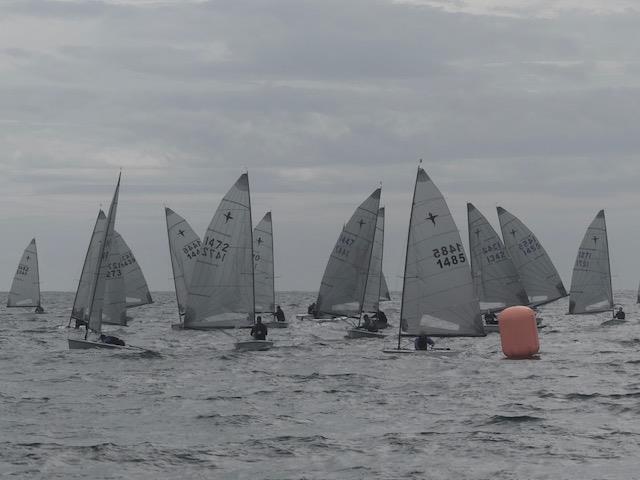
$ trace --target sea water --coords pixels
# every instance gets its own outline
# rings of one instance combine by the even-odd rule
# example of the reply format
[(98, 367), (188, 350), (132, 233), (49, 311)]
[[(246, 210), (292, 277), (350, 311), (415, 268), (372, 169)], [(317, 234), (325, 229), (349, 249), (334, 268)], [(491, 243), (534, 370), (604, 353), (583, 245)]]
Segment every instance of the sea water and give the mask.
[[(640, 317), (633, 292), (616, 292), (616, 300), (625, 304), (628, 322), (603, 325), (612, 314), (568, 316), (566, 298), (539, 309), (547, 327), (540, 332), (541, 351), (540, 360), (512, 361), (503, 358), (497, 333), (484, 338), (442, 339), (438, 343), (461, 353), (453, 357), (383, 355), (382, 348), (396, 345), (396, 328), (387, 329), (387, 339), (344, 339), (346, 322), (326, 323), (294, 319), (315, 299), (312, 293), (278, 293), (278, 300), (292, 325), (287, 329), (271, 329), (268, 338), (276, 342), (272, 351), (235, 353), (233, 340), (248, 338), (248, 330), (223, 332), (175, 331), (169, 327), (178, 320), (173, 294), (156, 292), (154, 304), (129, 311), (136, 318), (129, 327), (106, 327), (107, 331), (130, 343), (158, 351), (158, 355), (102, 350), (68, 351), (67, 338), (81, 333), (67, 328), (73, 293), (43, 293), (44, 316), (19, 309), (0, 309), (0, 478), (87, 479), (621, 479), (638, 478), (640, 427)], [(398, 324), (399, 296), (382, 305), (393, 325)]]

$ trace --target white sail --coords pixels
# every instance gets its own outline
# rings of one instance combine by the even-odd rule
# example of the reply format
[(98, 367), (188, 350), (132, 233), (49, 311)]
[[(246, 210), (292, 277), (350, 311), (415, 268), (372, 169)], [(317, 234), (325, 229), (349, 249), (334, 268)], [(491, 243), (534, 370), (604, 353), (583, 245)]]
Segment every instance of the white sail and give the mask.
[(200, 254), (201, 244), (201, 240), (184, 218), (179, 215), (169, 208), (165, 208), (169, 247), (177, 301), (180, 316), (184, 315), (186, 308), (190, 282), (197, 259)]
[(590, 225), (580, 245), (574, 266), (570, 291), (569, 314), (604, 312), (613, 308), (613, 295), (612, 290), (608, 242), (604, 210), (600, 210)]
[(184, 322), (184, 328), (218, 328), (248, 326), (253, 324), (254, 312), (254, 287), (251, 212), (248, 174), (243, 174), (224, 197), (215, 213), (203, 239), (200, 254), (197, 258), (191, 280)]
[(25, 249), (17, 268), (10, 290), (7, 303), (7, 307), (33, 307), (40, 306), (40, 286), (36, 242), (34, 237)]
[(255, 281), (255, 311), (262, 313), (275, 313), (275, 307), (274, 262), (273, 253), (273, 233), (271, 212), (267, 212), (254, 230), (253, 237), (254, 271)]
[(381, 189), (378, 188), (359, 206), (341, 232), (328, 261), (322, 280), (316, 305), (319, 313), (337, 316), (359, 316), (362, 311), (362, 306), (376, 228)]
[(467, 203), (470, 253), (471, 257), (471, 267), (474, 290), (480, 302), (481, 310), (499, 310), (509, 306), (520, 305), (527, 305), (529, 301), (527, 294), (521, 283), (516, 269), (504, 246), (503, 242), (485, 217), (471, 203)]
[(567, 295), (566, 290), (556, 269), (542, 245), (533, 233), (516, 217), (501, 207), (497, 207), (498, 215), (504, 243), (519, 275), (522, 284), (529, 298), (529, 303), (537, 305), (554, 301)]
[(72, 309), (71, 318), (77, 320), (88, 322), (89, 318), (89, 310), (93, 295), (93, 291), (95, 287), (95, 281), (99, 265), (101, 246), (103, 241), (107, 223), (107, 217), (101, 209), (96, 220), (85, 258)]
[(111, 237), (111, 241), (107, 240), (106, 248), (104, 254), (108, 256), (108, 262), (105, 268), (101, 269), (101, 274), (104, 278), (105, 285), (104, 290), (102, 314), (101, 324), (122, 325), (127, 326), (126, 307), (126, 285), (125, 272), (121, 264), (123, 242), (117, 241), (120, 236), (114, 229)]
[(381, 284), (380, 301), (390, 301), (391, 299), (390, 293), (386, 279), (384, 274), (382, 271), (381, 276)]
[(88, 311), (89, 321), (88, 328), (97, 333), (101, 332), (103, 310), (107, 307), (108, 311), (104, 313), (111, 318), (119, 318), (123, 314), (118, 311), (120, 304), (116, 302), (107, 306), (104, 305), (105, 290), (107, 278), (105, 274), (108, 270), (110, 264), (117, 263), (118, 259), (117, 253), (112, 253), (113, 234), (114, 230), (117, 208), (120, 184), (120, 174), (106, 221), (106, 227), (100, 240), (99, 264), (94, 279), (94, 285), (93, 292)]
[(463, 247), (460, 235), (446, 203), (441, 193), (422, 168), (418, 167), (408, 234), (401, 312), (401, 327), (405, 334), (414, 335), (447, 336), (483, 336), (484, 333), (478, 301), (474, 293), (469, 263)]
[(377, 221), (367, 281), (362, 311), (367, 312), (377, 312), (379, 308), (379, 304), (381, 295), (382, 283), (382, 269), (383, 259), (384, 237), (385, 208), (381, 207), (378, 211)]
[(123, 238), (118, 232), (114, 232), (114, 237), (115, 247), (120, 255), (119, 263), (124, 279), (126, 298), (126, 307), (131, 308), (148, 304), (153, 302), (145, 277), (132, 251)]

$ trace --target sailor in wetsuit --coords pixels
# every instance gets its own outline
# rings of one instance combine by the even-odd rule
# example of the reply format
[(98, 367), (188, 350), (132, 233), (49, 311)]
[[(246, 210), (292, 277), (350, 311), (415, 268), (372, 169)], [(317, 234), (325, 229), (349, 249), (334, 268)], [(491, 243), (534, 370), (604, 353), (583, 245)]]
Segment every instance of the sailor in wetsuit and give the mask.
[(102, 343), (115, 345), (124, 346), (125, 346), (125, 342), (117, 337), (101, 334), (99, 338)]
[(369, 316), (366, 313), (363, 318), (363, 323), (360, 328), (364, 329), (370, 332), (377, 332), (378, 330), (375, 324), (375, 321), (372, 321)]
[(416, 337), (414, 341), (414, 344), (415, 350), (427, 350), (429, 346), (434, 347), (435, 343), (431, 338), (425, 335), (421, 335), (417, 337)]
[(276, 309), (275, 316), (277, 321), (280, 322), (285, 322), (286, 320), (285, 315), (280, 306), (278, 305)]
[(42, 306), (38, 305), (37, 307), (36, 305), (35, 312), (36, 314), (40, 314), (44, 313), (44, 310)]
[(250, 333), (254, 339), (259, 340), (265, 340), (268, 333), (267, 327), (262, 322), (261, 316), (257, 316), (255, 325), (252, 328)]
[(614, 316), (614, 318), (620, 320), (624, 320), (626, 316), (624, 312), (622, 307), (619, 307), (617, 311)]
[(484, 318), (485, 324), (490, 325), (494, 325), (498, 324), (498, 321), (496, 316), (494, 312), (488, 311), (488, 312), (484, 314)]
[(379, 329), (383, 329), (388, 327), (388, 320), (386, 316), (383, 311), (379, 310), (372, 315), (372, 319), (374, 320), (374, 325)]

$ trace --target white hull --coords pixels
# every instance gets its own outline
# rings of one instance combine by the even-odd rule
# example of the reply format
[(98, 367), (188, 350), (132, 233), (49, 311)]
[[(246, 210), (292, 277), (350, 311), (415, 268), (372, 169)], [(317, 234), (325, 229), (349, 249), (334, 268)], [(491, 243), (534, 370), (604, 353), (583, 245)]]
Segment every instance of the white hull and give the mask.
[(253, 327), (253, 325), (246, 325), (240, 326), (229, 324), (210, 325), (192, 326), (187, 327), (182, 323), (178, 324), (172, 324), (172, 330), (193, 330), (208, 331), (217, 330), (240, 329), (249, 329)]
[(383, 350), (383, 353), (390, 354), (410, 354), (419, 355), (447, 357), (459, 355), (459, 352), (447, 349), (435, 348), (434, 349), (424, 350), (400, 349), (387, 349)]
[(269, 328), (288, 328), (289, 326), (289, 322), (284, 321), (286, 322), (272, 321), (274, 322), (266, 322), (265, 325)]
[(236, 342), (235, 347), (236, 351), (262, 351), (269, 350), (273, 345), (273, 341), (263, 340), (251, 340), (245, 341)]
[(68, 339), (69, 350), (78, 349), (82, 350), (87, 349), (100, 349), (121, 350), (125, 350), (139, 352), (143, 352), (156, 353), (154, 351), (135, 346), (127, 345), (123, 346), (110, 344), (105, 343), (81, 339)]
[(304, 313), (302, 314), (296, 314), (295, 316), (298, 320), (313, 319), (313, 314)]
[[(489, 334), (490, 333), (499, 333), (499, 325), (496, 325), (492, 324), (490, 325), (485, 325), (484, 327), (485, 333)], [(536, 329), (540, 330), (547, 327), (547, 325), (539, 324), (538, 324)]]
[(355, 339), (366, 338), (384, 338), (386, 335), (376, 332), (372, 332), (362, 329), (352, 328), (354, 329), (348, 329), (345, 338)]

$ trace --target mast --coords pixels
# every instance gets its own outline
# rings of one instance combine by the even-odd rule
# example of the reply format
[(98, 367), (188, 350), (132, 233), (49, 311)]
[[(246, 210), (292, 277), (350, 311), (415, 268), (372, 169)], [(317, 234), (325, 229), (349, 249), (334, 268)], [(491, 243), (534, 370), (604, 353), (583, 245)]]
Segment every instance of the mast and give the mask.
[(248, 177), (248, 170), (247, 173), (247, 182), (248, 200), (249, 222), (250, 237), (251, 253), (251, 268), (252, 290), (252, 320), (254, 324), (256, 316), (255, 311), (255, 261), (253, 246), (253, 229), (251, 205), (250, 190), (250, 183)]
[[(384, 241), (385, 216), (383, 213), (382, 218), (382, 231), (381, 246), (382, 244), (381, 253), (381, 259), (380, 257), (381, 269), (380, 274), (381, 278), (378, 287), (378, 294), (377, 299), (378, 305), (378, 309), (379, 311), (380, 294), (382, 286), (382, 281), (383, 269), (382, 267), (383, 263)], [(382, 207), (383, 212), (386, 214), (386, 212), (385, 207)], [(380, 209), (377, 211), (380, 212)]]
[(614, 309), (613, 295), (612, 282), (611, 267), (609, 250), (608, 237), (608, 233), (606, 225), (606, 219), (605, 214), (603, 208), (603, 220), (605, 233), (605, 237), (607, 244), (607, 258), (609, 278), (609, 286), (611, 294), (610, 301), (610, 308)]
[(414, 185), (414, 190), (412, 200), (412, 204), (410, 212), (410, 217), (408, 230), (407, 237), (406, 249), (405, 254), (405, 260), (403, 280), (403, 286), (401, 302), (401, 306), (399, 326), (398, 335), (398, 344), (397, 349), (400, 350), (401, 344), (402, 329), (403, 315), (403, 311), (406, 288), (406, 275), (408, 256), (408, 252), (410, 241), (413, 214), (415, 203), (415, 198), (416, 194), (417, 186), (418, 175), (421, 168), (422, 159), (420, 160), (418, 168), (416, 175), (416, 181)]
[[(372, 254), (373, 248), (375, 241), (375, 228), (374, 231), (374, 235), (369, 252), (369, 260), (366, 273), (364, 286), (360, 303), (359, 313), (358, 320), (358, 327), (361, 321), (364, 304), (369, 278), (369, 274), (371, 266), (371, 263), (373, 259)], [(377, 221), (380, 209), (378, 208), (376, 215), (376, 220), (375, 224), (377, 229)]]
[(33, 238), (34, 247), (34, 251), (36, 252), (35, 258), (36, 262), (37, 281), (38, 291), (38, 296), (37, 307), (41, 307), (41, 293), (40, 286), (39, 269), (38, 256), (37, 251), (36, 240), (37, 239)]
[(169, 227), (167, 211), (168, 207), (165, 206), (165, 220), (167, 227), (167, 235), (171, 264), (174, 283), (174, 288), (176, 297), (176, 301), (178, 306), (179, 320), (182, 324), (184, 314), (180, 310), (180, 304), (178, 296), (178, 288), (176, 280), (176, 276), (174, 268), (174, 263), (172, 259), (174, 255), (173, 250), (171, 244), (171, 240), (169, 231)]
[[(269, 215), (271, 219), (271, 243), (272, 267), (273, 273), (272, 277), (273, 285), (273, 307), (274, 311), (273, 313), (275, 317), (276, 300), (275, 295), (275, 266), (274, 249), (273, 232), (273, 228), (272, 213), (273, 212), (269, 211)], [(255, 283), (254, 284), (254, 299), (255, 297)], [(252, 240), (252, 246), (253, 244), (253, 238)], [(253, 280), (255, 281), (255, 276)], [(253, 228), (252, 231), (253, 233)]]

